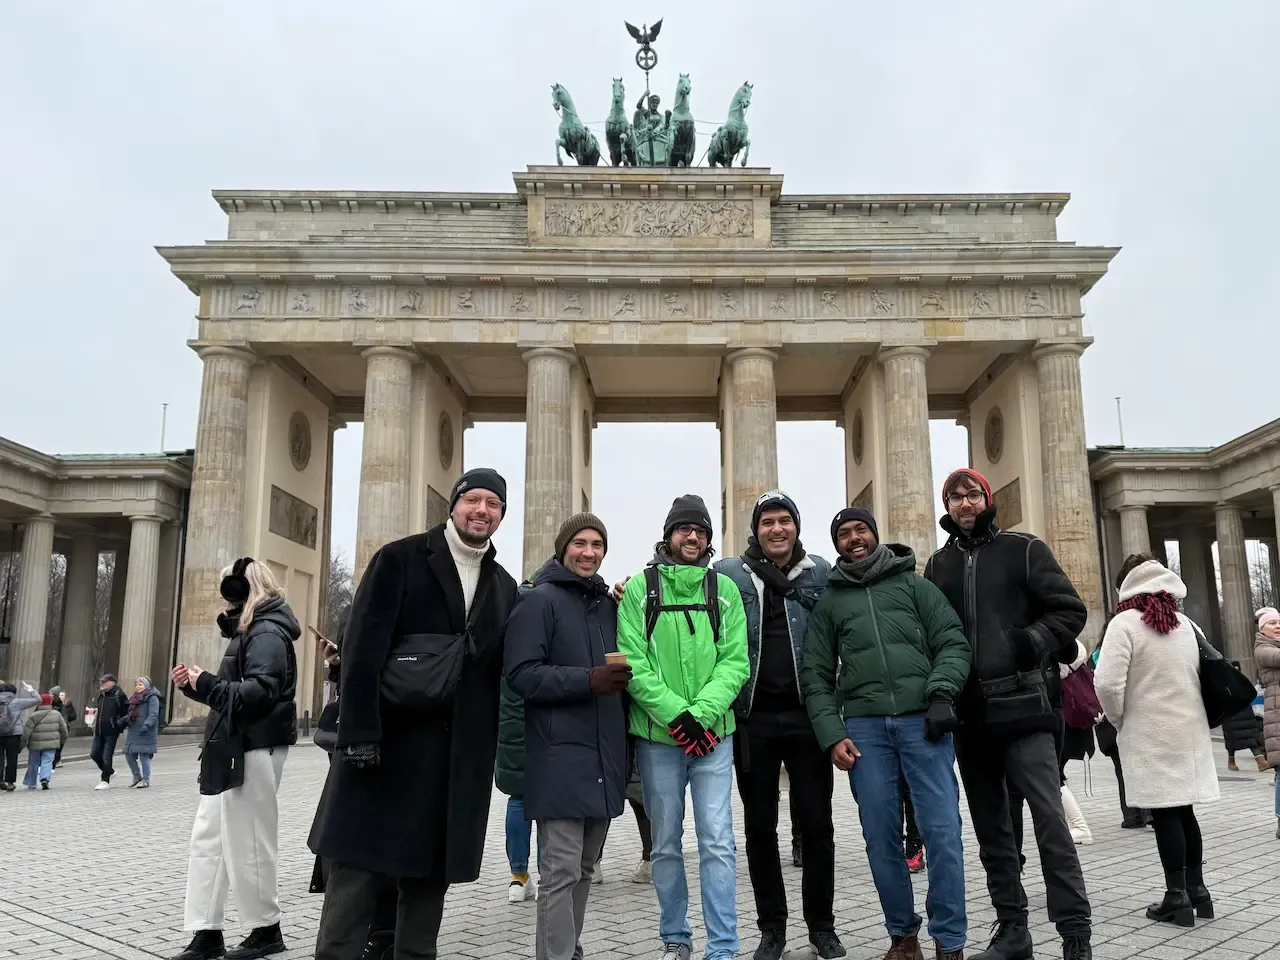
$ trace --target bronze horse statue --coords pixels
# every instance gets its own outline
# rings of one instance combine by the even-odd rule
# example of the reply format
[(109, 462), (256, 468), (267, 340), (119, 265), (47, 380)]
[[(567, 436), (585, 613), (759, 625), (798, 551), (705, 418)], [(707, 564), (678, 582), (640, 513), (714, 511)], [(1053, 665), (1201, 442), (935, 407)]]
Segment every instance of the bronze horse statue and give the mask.
[(718, 128), (712, 139), (707, 156), (708, 165), (713, 167), (718, 164), (727, 167), (732, 166), (735, 157), (740, 150), (743, 154), (741, 166), (745, 167), (748, 161), (750, 142), (748, 135), (748, 126), (745, 120), (745, 111), (751, 104), (752, 84), (744, 83), (735, 94), (732, 100), (726, 122)]
[(624, 105), (625, 93), (622, 78), (613, 78), (611, 109), (605, 125), (606, 139), (612, 166), (616, 167), (621, 165), (636, 166), (636, 158), (633, 127), (627, 119)]
[(689, 100), (691, 85), (688, 74), (680, 74), (669, 121), (673, 131), (672, 143), (668, 159), (668, 167), (691, 167), (695, 164), (696, 134), (695, 122), (690, 109)]
[(562, 117), (555, 146), (558, 165), (563, 165), (562, 148), (580, 165), (595, 166), (599, 164), (600, 150), (596, 137), (587, 129), (578, 116), (572, 99), (567, 90), (560, 84), (552, 84), (553, 98), (553, 107)]

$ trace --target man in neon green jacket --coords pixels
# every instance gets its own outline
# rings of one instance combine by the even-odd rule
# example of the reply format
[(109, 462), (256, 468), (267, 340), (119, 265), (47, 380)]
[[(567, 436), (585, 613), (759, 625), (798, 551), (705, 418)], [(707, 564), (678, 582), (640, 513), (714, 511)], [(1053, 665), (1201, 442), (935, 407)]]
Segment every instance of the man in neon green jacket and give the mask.
[(692, 934), (687, 915), (688, 893), (682, 850), (686, 789), (692, 791), (704, 922), (707, 932), (706, 960), (728, 960), (737, 954), (736, 864), (731, 802), (735, 719), (730, 707), (749, 675), (745, 617), (739, 590), (728, 577), (707, 570), (711, 555), (711, 519), (702, 498), (687, 494), (675, 499), (646, 575), (629, 578), (618, 610), (618, 650), (626, 655), (633, 672), (629, 729), (636, 741), (636, 759), (652, 829), (652, 876), (660, 907), (660, 932), (665, 960), (689, 960), (692, 954)]

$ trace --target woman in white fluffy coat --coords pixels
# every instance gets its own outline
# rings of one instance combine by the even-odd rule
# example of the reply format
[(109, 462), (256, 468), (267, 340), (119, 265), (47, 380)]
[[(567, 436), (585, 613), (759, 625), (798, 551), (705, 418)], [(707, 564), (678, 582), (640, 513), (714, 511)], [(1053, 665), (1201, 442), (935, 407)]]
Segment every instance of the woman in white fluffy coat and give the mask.
[(1192, 907), (1202, 917), (1212, 917), (1212, 902), (1203, 884), (1203, 844), (1192, 806), (1220, 798), (1208, 723), (1199, 687), (1200, 654), (1197, 636), (1189, 621), (1177, 612), (1177, 603), (1186, 597), (1186, 587), (1177, 575), (1149, 556), (1132, 556), (1125, 561), (1117, 613), (1108, 626), (1094, 677), (1096, 693), (1107, 717), (1117, 729), (1119, 749), (1124, 758), (1127, 799), (1132, 806), (1151, 810), (1159, 852), (1166, 878), (1166, 900), (1148, 910), (1149, 918), (1189, 925), (1194, 923)]

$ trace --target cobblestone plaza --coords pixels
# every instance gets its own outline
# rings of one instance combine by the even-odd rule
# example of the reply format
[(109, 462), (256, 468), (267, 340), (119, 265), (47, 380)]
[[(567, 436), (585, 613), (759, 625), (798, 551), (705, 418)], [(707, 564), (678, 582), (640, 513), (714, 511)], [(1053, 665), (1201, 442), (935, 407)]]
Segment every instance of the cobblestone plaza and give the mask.
[[(93, 792), (98, 772), (86, 759), (59, 769), (50, 792), (19, 792), (0, 797), (0, 842), (9, 854), (0, 914), (0, 959), (48, 960), (164, 958), (178, 952), (188, 937), (180, 931), (189, 833), (196, 802), (196, 748), (175, 745), (157, 755), (152, 790)], [(1208, 883), (1214, 894), (1218, 918), (1187, 930), (1146, 920), (1144, 910), (1163, 890), (1153, 833), (1121, 829), (1114, 775), (1108, 762), (1068, 765), (1068, 776), (1093, 831), (1094, 845), (1080, 848), (1094, 914), (1094, 956), (1106, 960), (1231, 960), (1275, 956), (1280, 939), (1280, 842), (1274, 838), (1271, 774), (1227, 773), (1221, 744), (1215, 742), (1223, 800), (1199, 811), (1205, 837)], [(439, 945), (441, 958), (525, 958), (533, 956), (534, 905), (506, 903), (507, 869), (503, 853), (503, 796), (494, 794), (483, 872), (478, 883), (451, 888)], [(657, 906), (652, 887), (629, 882), (640, 846), (629, 812), (614, 824), (604, 852), (604, 883), (593, 888), (582, 945), (589, 960), (625, 960), (657, 954)], [(314, 860), (304, 845), (327, 766), (323, 753), (307, 743), (292, 750), (281, 787), (280, 882), (288, 960), (311, 958), (322, 898), (307, 891)], [(879, 958), (888, 944), (852, 801), (843, 779), (836, 782), (837, 930), (855, 960)], [(993, 918), (971, 830), (965, 829), (970, 945), (983, 944)], [(1060, 946), (1045, 913), (1044, 887), (1034, 858), (1025, 876), (1038, 957), (1058, 956)], [(739, 844), (738, 907), (744, 957), (756, 947), (752, 894)], [(702, 948), (694, 863), (688, 862), (696, 957)], [(794, 916), (790, 933), (796, 959), (810, 957), (801, 920)], [(800, 870), (784, 869), (793, 913), (798, 914)], [(916, 877), (917, 908), (923, 912), (925, 879)], [(235, 926), (232, 907), (227, 934), (232, 943), (245, 932)], [(740, 806), (734, 820), (742, 836)]]

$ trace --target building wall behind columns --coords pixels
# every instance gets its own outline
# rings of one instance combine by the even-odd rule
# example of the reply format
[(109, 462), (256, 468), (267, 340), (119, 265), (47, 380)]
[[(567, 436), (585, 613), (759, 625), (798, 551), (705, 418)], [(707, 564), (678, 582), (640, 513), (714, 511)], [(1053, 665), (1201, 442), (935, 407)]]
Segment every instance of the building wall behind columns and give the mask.
[(722, 361), (719, 388), (719, 424), (721, 475), (719, 496), (720, 500), (720, 535), (722, 547), (727, 530), (733, 528), (736, 520), (733, 499), (731, 495), (734, 480), (733, 471), (733, 455), (732, 381), (733, 373), (731, 366), (727, 361)]
[[(1039, 403), (1034, 366), (1024, 361), (1013, 364), (999, 375), (974, 402), (970, 409), (970, 456), (973, 468), (986, 477), (1005, 509), (998, 518), (1003, 528), (1044, 536), (1043, 491), (1039, 422)], [(1002, 441), (997, 462), (992, 462), (987, 450), (987, 427), (993, 408), (999, 408), (1002, 424)], [(1010, 503), (1017, 503), (1017, 515), (1008, 516)], [(942, 473), (949, 473), (955, 466), (948, 465)]]
[(444, 521), (448, 514), (448, 500), (453, 484), (462, 471), (462, 439), (465, 411), (436, 369), (426, 362), (412, 367), (410, 446), (410, 532), (422, 532)]
[[(871, 484), (871, 502), (859, 504), (868, 507), (877, 518), (887, 517), (887, 472), (885, 434), (885, 416), (883, 386), (883, 372), (878, 364), (870, 362), (849, 395), (843, 410), (846, 475), (846, 504), (853, 503)], [(856, 462), (854, 447), (856, 423), (861, 412), (862, 448), (861, 463)]]
[(594, 429), (595, 425), (594, 406), (591, 388), (580, 363), (574, 369), (571, 390), (571, 448), (572, 454), (573, 512), (590, 510), (593, 502), (592, 467)]
[(177, 591), (180, 561), (184, 540), (181, 522), (163, 524), (160, 540), (151, 662), (148, 675), (157, 686), (163, 689), (173, 664), (173, 650), (177, 619)]
[[(299, 713), (309, 708), (314, 681), (314, 642), (306, 627), (320, 625), (319, 595), (314, 587), (327, 569), (327, 559), (323, 554), (323, 536), (329, 504), (327, 494), (330, 412), (326, 405), (284, 371), (270, 364), (254, 368), (250, 382), (244, 542), (247, 553), (271, 568), (303, 630), (295, 648), (299, 667)], [(303, 470), (296, 469), (291, 453), (291, 423), (295, 413), (302, 413), (310, 429), (310, 452)], [(272, 487), (282, 492), (273, 525)]]

